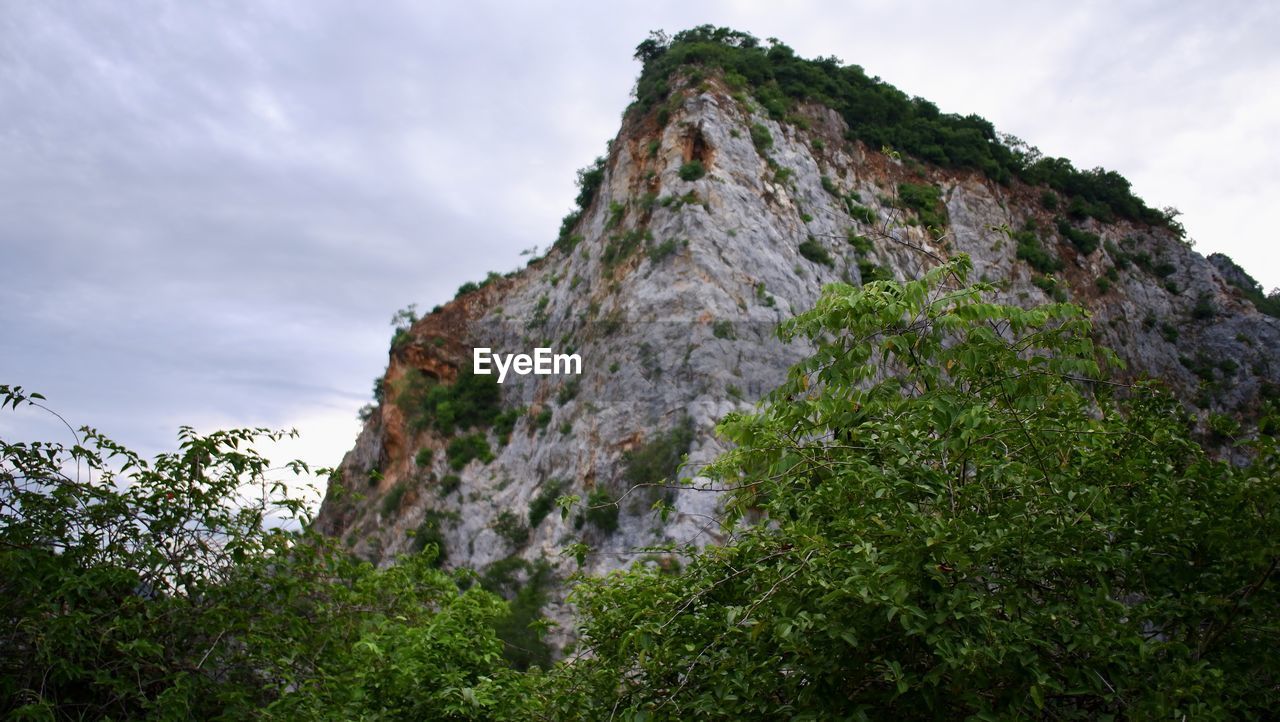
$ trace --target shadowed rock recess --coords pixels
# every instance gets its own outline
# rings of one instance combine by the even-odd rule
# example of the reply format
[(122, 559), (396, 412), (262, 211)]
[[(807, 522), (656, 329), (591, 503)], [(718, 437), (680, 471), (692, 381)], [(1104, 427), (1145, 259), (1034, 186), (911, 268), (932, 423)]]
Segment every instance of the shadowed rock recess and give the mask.
[[(1118, 352), (1131, 377), (1154, 376), (1170, 384), (1207, 425), (1216, 414), (1247, 421), (1257, 404), (1280, 389), (1280, 321), (1259, 312), (1251, 278), (1226, 258), (1210, 263), (1187, 244), (1172, 216), (1146, 209), (1099, 213), (1071, 183), (1029, 183), (1036, 175), (911, 155), (864, 141), (875, 133), (849, 124), (857, 115), (856, 99), (826, 98), (738, 72), (713, 53), (671, 59), (676, 47), (661, 38), (639, 48), (645, 67), (634, 103), (600, 164), (581, 173), (582, 196), (554, 248), (523, 270), (471, 288), (396, 336), (375, 407), (332, 481), (316, 522), (321, 531), (344, 539), (356, 555), (383, 564), (436, 543), (446, 568), (472, 567), (504, 591), (537, 579), (549, 618), (565, 623), (564, 580), (576, 570), (598, 575), (634, 562), (678, 566), (680, 546), (717, 542), (717, 493), (699, 488), (698, 468), (724, 450), (712, 427), (727, 411), (750, 407), (813, 349), (777, 340), (775, 324), (814, 303), (824, 283), (914, 278), (943, 259), (965, 252), (973, 259), (974, 277), (997, 285), (996, 300), (1029, 306), (1062, 299), (1081, 304), (1093, 314), (1096, 340)], [(469, 373), (473, 347), (514, 354), (542, 347), (581, 355), (581, 375), (509, 375), (504, 383)], [(842, 72), (883, 92), (898, 92), (834, 62), (778, 58), (736, 33), (701, 39), (715, 49)], [(996, 136), (981, 119), (941, 118), (975, 123), (987, 142), (1029, 168), (1035, 151)], [(576, 494), (584, 502), (562, 514), (556, 498)], [(938, 112), (922, 100), (903, 101), (930, 117)], [(564, 645), (569, 633), (564, 624), (548, 641)], [(671, 505), (667, 515), (653, 509), (660, 500)], [(590, 549), (566, 554), (579, 541)]]

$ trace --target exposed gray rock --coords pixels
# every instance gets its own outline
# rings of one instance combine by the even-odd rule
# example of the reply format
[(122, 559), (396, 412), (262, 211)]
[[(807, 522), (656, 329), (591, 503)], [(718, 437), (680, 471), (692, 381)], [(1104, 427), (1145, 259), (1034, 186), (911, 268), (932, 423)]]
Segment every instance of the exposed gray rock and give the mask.
[[(330, 493), (317, 521), (322, 531), (347, 537), (357, 552), (382, 563), (412, 549), (412, 531), (430, 514), (441, 521), (449, 566), (483, 567), (512, 555), (552, 562), (561, 580), (579, 567), (562, 549), (580, 539), (592, 547), (581, 569), (597, 575), (638, 561), (669, 562), (642, 548), (659, 544), (711, 543), (723, 537), (714, 520), (719, 498), (697, 482), (673, 493), (674, 512), (665, 521), (649, 509), (661, 489), (628, 490), (624, 456), (689, 419), (695, 432), (683, 475), (690, 476), (724, 449), (711, 430), (732, 409), (748, 407), (783, 379), (786, 369), (811, 351), (801, 343), (783, 344), (772, 332), (778, 322), (814, 303), (824, 283), (862, 281), (863, 270), (879, 269), (899, 279), (916, 278), (940, 258), (968, 252), (977, 277), (997, 284), (999, 301), (1030, 305), (1052, 301), (1048, 285), (1018, 255), (1009, 233), (1034, 220), (1043, 246), (1063, 259), (1059, 291), (1092, 311), (1098, 339), (1126, 360), (1129, 374), (1162, 377), (1202, 413), (1243, 411), (1256, 401), (1263, 382), (1279, 382), (1280, 321), (1256, 313), (1215, 267), (1167, 231), (1125, 222), (1076, 224), (1103, 240), (1088, 256), (1060, 237), (1035, 188), (1001, 187), (974, 173), (945, 172), (901, 161), (848, 141), (840, 115), (821, 107), (805, 108), (808, 129), (773, 121), (758, 108), (742, 106), (713, 82), (709, 91), (688, 91), (682, 106), (661, 129), (652, 118), (629, 118), (611, 148), (601, 188), (576, 230), (584, 239), (570, 251), (556, 250), (523, 271), (456, 300), (414, 326), (412, 343), (392, 351), (387, 388), (413, 368), (447, 380), (478, 345), (509, 353), (545, 346), (576, 349), (585, 364), (574, 394), (562, 393), (570, 378), (551, 376), (509, 377), (503, 388), (504, 406), (528, 408), (509, 439), (488, 465), (475, 460), (459, 472), (458, 490), (442, 494), (440, 481), (450, 474), (438, 434), (410, 429), (394, 402), (381, 405), (342, 464), (341, 487), (365, 498)], [(532, 499), (557, 479), (567, 495), (602, 489), (620, 500), (619, 528), (612, 535), (552, 510), (519, 546), (494, 529), (503, 510), (525, 519)], [(950, 221), (942, 236), (910, 223), (915, 215), (895, 207), (896, 189), (903, 181), (940, 187)], [(398, 507), (383, 513), (383, 495), (400, 483), (410, 487)], [(830, 265), (805, 258), (799, 247), (811, 239), (830, 256)], [(750, 138), (753, 123), (768, 128), (773, 146), (762, 153)], [(679, 167), (696, 158), (708, 171), (696, 181), (681, 180)], [(437, 450), (429, 469), (415, 468), (414, 453), (424, 446)], [(568, 613), (558, 601), (547, 612), (563, 624)], [(858, 205), (872, 210), (875, 222), (850, 216)], [(870, 239), (862, 252), (848, 240), (850, 232)], [(550, 421), (539, 428), (534, 412), (551, 409)]]

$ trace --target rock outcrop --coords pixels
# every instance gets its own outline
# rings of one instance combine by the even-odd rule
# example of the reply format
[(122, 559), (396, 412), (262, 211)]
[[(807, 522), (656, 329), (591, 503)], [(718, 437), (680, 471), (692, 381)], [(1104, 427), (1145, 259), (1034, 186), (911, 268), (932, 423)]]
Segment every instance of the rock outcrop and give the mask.
[[(444, 547), (443, 564), (484, 570), (507, 559), (546, 560), (559, 580), (577, 570), (598, 574), (633, 563), (678, 564), (675, 554), (649, 546), (714, 543), (722, 534), (716, 523), (717, 494), (696, 487), (633, 486), (665, 477), (681, 453), (688, 453), (680, 476), (696, 477), (698, 467), (722, 451), (712, 427), (729, 410), (751, 407), (810, 349), (777, 340), (776, 323), (814, 303), (826, 282), (915, 277), (941, 258), (967, 252), (977, 278), (995, 283), (1000, 301), (1029, 305), (1061, 299), (1081, 304), (1092, 312), (1097, 338), (1127, 362), (1127, 375), (1161, 377), (1204, 419), (1215, 413), (1247, 416), (1260, 400), (1280, 388), (1280, 320), (1259, 314), (1232, 282), (1169, 229), (1125, 221), (1072, 220), (1064, 226), (1044, 188), (994, 182), (975, 171), (944, 170), (851, 142), (841, 115), (818, 104), (805, 105), (781, 123), (712, 75), (676, 87), (680, 101), (659, 112), (631, 113), (610, 148), (599, 187), (574, 228), (550, 252), (521, 271), (460, 296), (417, 323), (391, 351), (383, 396), (337, 475), (315, 523), (372, 561), (387, 562), (430, 539)], [(524, 353), (541, 346), (581, 355), (582, 375), (509, 376), (499, 389), (504, 417), (474, 431), (448, 428), (413, 414), (432, 383), (449, 384), (468, 368), (473, 347)], [(480, 433), (493, 455), (478, 454), (448, 453), (451, 441)], [(562, 514), (551, 500), (576, 493), (599, 508)], [(564, 551), (580, 541), (591, 547), (580, 559)], [(650, 508), (662, 498), (673, 508), (665, 518)], [(547, 614), (563, 619), (564, 609), (553, 600)]]

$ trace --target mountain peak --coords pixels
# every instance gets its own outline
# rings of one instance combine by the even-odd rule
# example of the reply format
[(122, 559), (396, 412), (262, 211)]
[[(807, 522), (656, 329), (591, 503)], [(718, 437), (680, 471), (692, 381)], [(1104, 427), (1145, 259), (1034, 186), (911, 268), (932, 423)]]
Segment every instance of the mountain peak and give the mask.
[[(1186, 244), (1169, 214), (1148, 208), (1116, 173), (1076, 170), (1064, 159), (1047, 159), (1002, 138), (982, 118), (951, 116), (833, 59), (801, 60), (783, 44), (706, 26), (669, 37), (654, 35), (636, 50), (644, 64), (634, 103), (606, 157), (579, 173), (579, 200), (549, 254), (518, 273), (463, 287), (458, 297), (418, 322), (392, 347), (379, 403), (334, 479), (316, 524), (369, 559), (383, 562), (433, 541), (447, 566), (476, 568), (503, 590), (533, 579), (552, 586), (574, 571), (600, 573), (639, 561), (661, 567), (679, 564), (681, 548), (716, 542), (727, 533), (714, 523), (720, 496), (701, 481), (697, 470), (726, 449), (712, 429), (726, 413), (750, 408), (812, 350), (803, 341), (785, 342), (774, 332), (777, 324), (814, 304), (824, 284), (915, 278), (948, 258), (967, 253), (975, 276), (995, 286), (994, 300), (1023, 306), (1069, 300), (1090, 310), (1096, 340), (1116, 350), (1131, 377), (1156, 376), (1178, 392), (1203, 423), (1220, 414), (1246, 419), (1262, 400), (1280, 396), (1280, 370), (1271, 361), (1280, 345), (1280, 321), (1260, 314), (1240, 289)], [(514, 359), (540, 348), (581, 357), (581, 374), (512, 374), (503, 382), (471, 372), (476, 347)], [(544, 612), (564, 622), (568, 613), (554, 593)], [(554, 500), (575, 495), (584, 503), (561, 515)]]

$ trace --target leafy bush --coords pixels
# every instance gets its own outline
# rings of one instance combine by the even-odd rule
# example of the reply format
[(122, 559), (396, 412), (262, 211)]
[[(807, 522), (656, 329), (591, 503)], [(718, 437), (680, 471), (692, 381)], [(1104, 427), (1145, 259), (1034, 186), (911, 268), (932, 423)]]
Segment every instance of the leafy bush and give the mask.
[(622, 233), (611, 236), (603, 251), (602, 260), (606, 268), (610, 270), (627, 260), (637, 251), (645, 247), (646, 243), (653, 239), (651, 232), (645, 228), (635, 228)]
[(530, 502), (528, 511), (529, 523), (530, 528), (536, 529), (551, 510), (555, 507), (556, 501), (563, 493), (566, 483), (560, 480), (552, 479), (547, 481), (539, 492)]
[(935, 186), (926, 184), (898, 183), (898, 203), (900, 207), (914, 212), (922, 225), (928, 228), (942, 228), (946, 226), (947, 220), (946, 209), (942, 202), (940, 189)]
[(1217, 308), (1208, 294), (1200, 294), (1197, 299), (1191, 313), (1193, 319), (1200, 320), (1207, 320), (1212, 319), (1217, 316), (1218, 312)]
[(1031, 280), (1034, 285), (1057, 302), (1063, 302), (1067, 300), (1067, 296), (1066, 292), (1061, 286), (1056, 278), (1051, 276), (1035, 275)]
[(678, 170), (678, 174), (681, 179), (685, 181), (694, 181), (703, 177), (706, 171), (701, 161), (695, 159), (683, 164)]
[(1034, 269), (1040, 273), (1045, 274), (1055, 273), (1061, 270), (1063, 266), (1060, 258), (1055, 253), (1045, 250), (1034, 230), (1026, 228), (1011, 234), (1016, 243), (1016, 257), (1027, 262)]
[(494, 457), (484, 433), (478, 432), (472, 434), (457, 437), (451, 440), (446, 449), (446, 457), (451, 469), (458, 471), (462, 469), (473, 460), (477, 459), (486, 464), (492, 461)]
[(455, 492), (460, 487), (461, 481), (460, 477), (455, 474), (448, 474), (442, 477), (436, 490), (440, 496), (447, 496)]
[(579, 192), (575, 200), (576, 208), (563, 218), (557, 241), (552, 246), (565, 252), (570, 252), (577, 241), (572, 241), (575, 237), (572, 232), (585, 212), (594, 200), (598, 190), (603, 182), (606, 160), (602, 155), (596, 158), (592, 165), (578, 170), (576, 180)]
[(826, 249), (815, 238), (811, 237), (801, 243), (798, 249), (802, 257), (811, 262), (816, 263), (830, 267), (834, 265), (834, 261)]
[(443, 526), (446, 521), (451, 520), (451, 515), (435, 510), (427, 510), (422, 521), (414, 531), (411, 549), (414, 553), (423, 553), (429, 545), (434, 545), (435, 553), (432, 562), (434, 566), (441, 567), (447, 559), (447, 546), (443, 531)]
[(622, 221), (625, 215), (626, 209), (626, 205), (616, 201), (612, 201), (609, 205), (609, 214), (606, 220), (605, 226), (606, 230), (611, 229), (619, 225)]
[(576, 378), (566, 381), (558, 390), (556, 396), (556, 403), (562, 406), (576, 398), (579, 390), (580, 381)]
[(773, 144), (772, 136), (768, 128), (763, 125), (755, 122), (751, 127), (750, 132), (751, 139), (757, 151), (763, 154), (772, 148)]
[(586, 521), (607, 534), (615, 532), (619, 526), (619, 514), (620, 510), (616, 500), (604, 490), (596, 488), (588, 497), (586, 502), (587, 506), (583, 513)]
[(1064, 220), (1058, 220), (1057, 227), (1060, 233), (1066, 238), (1084, 255), (1089, 255), (1100, 246), (1101, 239), (1098, 235), (1074, 227)]
[[(630, 716), (658, 708), (672, 718), (770, 719), (784, 700), (787, 716), (844, 720), (867, 714), (893, 719), (1169, 717), (1184, 714), (1201, 718), (1266, 716), (1280, 701), (1280, 666), (1272, 652), (1280, 591), (1273, 579), (1280, 527), (1280, 473), (1274, 439), (1262, 440), (1252, 469), (1216, 460), (1195, 443), (1181, 405), (1151, 385), (1137, 385), (1121, 400), (1080, 378), (1100, 378), (1107, 356), (1092, 345), (1086, 311), (1068, 304), (1029, 310), (990, 303), (979, 289), (960, 285), (969, 267), (963, 258), (894, 289), (829, 285), (816, 308), (783, 325), (784, 338), (803, 337), (818, 348), (754, 414), (730, 414), (719, 429), (735, 449), (703, 472), (733, 490), (722, 523), (735, 537), (669, 575), (642, 568), (580, 586), (575, 600), (583, 616), (583, 642), (593, 653), (572, 665), (575, 681), (584, 685), (572, 708), (584, 717)], [(769, 522), (742, 525), (759, 513)]]
[[(476, 714), (488, 717), (515, 690), (516, 678), (503, 664), (495, 624), (507, 610), (500, 598), (478, 589), (466, 592), (424, 557), (407, 557), (386, 570), (358, 561), (331, 539), (298, 529), (308, 504), (286, 496), (289, 486), (253, 448), (256, 443), (283, 435), (245, 428), (202, 435), (184, 427), (177, 450), (146, 460), (99, 433), (82, 426), (76, 445), (0, 441), (0, 568), (4, 652), (0, 657), (0, 717), (20, 719), (253, 719), (267, 715), (284, 719), (451, 718), (458, 709), (457, 685), (473, 690), (479, 702)], [(24, 407), (40, 397), (0, 385), (0, 406)]]
[(733, 323), (727, 319), (722, 319), (715, 321), (712, 325), (713, 336), (718, 339), (728, 340), (732, 340), (736, 338)]
[(405, 494), (408, 490), (407, 484), (402, 483), (397, 483), (387, 492), (382, 501), (381, 508), (383, 516), (389, 516), (398, 511)]
[(874, 210), (869, 207), (861, 205), (847, 198), (847, 208), (850, 216), (855, 220), (868, 225), (872, 225), (876, 224), (878, 219)]
[(869, 283), (875, 281), (890, 281), (894, 280), (893, 274), (888, 269), (864, 259), (859, 259), (857, 263), (860, 279), (863, 284)]
[(676, 252), (679, 242), (675, 239), (668, 239), (658, 244), (650, 247), (647, 253), (651, 263), (655, 264), (659, 263)]
[(857, 233), (855, 229), (849, 228), (847, 231), (846, 238), (850, 245), (860, 254), (865, 254), (870, 253), (873, 249), (873, 245), (871, 241), (867, 236)]
[(415, 465), (419, 468), (425, 468), (431, 465), (433, 457), (433, 450), (428, 447), (421, 447), (416, 453), (414, 459)]
[(469, 369), (460, 372), (453, 384), (443, 384), (415, 369), (409, 371), (393, 384), (394, 399), (412, 430), (434, 429), (446, 436), (451, 435), (458, 429), (485, 428), (493, 424), (501, 412), (501, 391), (495, 374), (481, 375), (475, 374)]
[[(513, 669), (524, 671), (533, 666), (548, 668), (551, 664), (551, 649), (541, 637), (537, 629), (542, 607), (546, 602), (547, 590), (550, 585), (550, 568), (542, 559), (533, 565), (515, 556), (491, 564), (481, 579), (481, 586), (485, 590), (508, 599), (507, 613), (496, 621), (495, 627), (499, 638), (503, 641), (503, 656)], [(527, 712), (532, 700), (513, 698), (511, 703), (511, 719), (520, 719), (522, 710)], [(517, 576), (520, 572), (528, 573), (527, 581), (523, 584), (518, 583)]]
[[(419, 319), (416, 309), (416, 304), (412, 304), (397, 311), (390, 320), (394, 330), (391, 345), (393, 351), (411, 340), (411, 328)], [(375, 380), (375, 388), (374, 397), (377, 402), (381, 403), (381, 378)]]
[(518, 420), (526, 414), (526, 410), (522, 407), (516, 407), (503, 411), (494, 418), (492, 428), (500, 444), (504, 445), (509, 442), (509, 438)]
[(691, 418), (685, 417), (677, 425), (663, 433), (658, 434), (648, 442), (624, 454), (624, 475), (628, 482), (637, 485), (656, 485), (668, 480), (674, 480), (683, 458), (693, 440), (693, 427)]
[(527, 543), (531, 531), (518, 516), (510, 510), (504, 509), (498, 515), (493, 525), (494, 531), (511, 545), (518, 548)]

